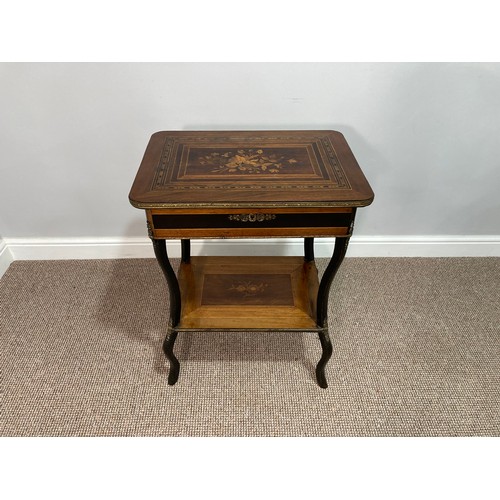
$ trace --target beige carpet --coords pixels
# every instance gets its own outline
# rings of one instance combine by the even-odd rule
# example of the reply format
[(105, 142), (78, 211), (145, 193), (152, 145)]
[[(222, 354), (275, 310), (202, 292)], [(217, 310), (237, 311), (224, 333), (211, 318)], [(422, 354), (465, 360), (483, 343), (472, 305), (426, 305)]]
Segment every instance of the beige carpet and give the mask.
[[(500, 258), (424, 259), (345, 259), (332, 287), (330, 308), (331, 330), (334, 352), (326, 371), (330, 387), (324, 391), (315, 384), (314, 368), (321, 351), (316, 335), (295, 333), (241, 333), (179, 334), (175, 350), (181, 363), (180, 380), (174, 387), (166, 385), (167, 367), (161, 348), (168, 316), (166, 286), (156, 261), (147, 259), (74, 261), (16, 261), (0, 281), (1, 436), (500, 436)], [(318, 260), (321, 272), (327, 261)]]

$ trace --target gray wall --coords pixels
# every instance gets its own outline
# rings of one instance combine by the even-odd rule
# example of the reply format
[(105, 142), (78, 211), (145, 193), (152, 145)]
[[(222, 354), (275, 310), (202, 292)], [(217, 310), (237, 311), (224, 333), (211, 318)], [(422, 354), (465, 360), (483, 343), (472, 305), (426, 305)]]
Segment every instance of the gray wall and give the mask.
[(337, 129), (345, 135), (376, 194), (373, 206), (359, 210), (356, 235), (500, 235), (500, 158), (498, 142), (500, 127), (500, 63), (75, 63), (3, 63), (0, 67), (0, 237), (145, 236), (144, 214), (128, 204), (128, 193), (150, 135), (157, 130), (246, 129)]

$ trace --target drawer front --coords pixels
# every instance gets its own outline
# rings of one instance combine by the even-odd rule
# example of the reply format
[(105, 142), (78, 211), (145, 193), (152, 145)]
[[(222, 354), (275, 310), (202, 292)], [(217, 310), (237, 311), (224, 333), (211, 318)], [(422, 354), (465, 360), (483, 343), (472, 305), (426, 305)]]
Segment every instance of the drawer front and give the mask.
[(228, 213), (158, 213), (152, 212), (147, 215), (154, 237), (161, 238), (226, 238), (291, 236), (326, 236), (345, 235), (349, 233), (354, 217), (354, 212), (346, 210), (338, 213), (320, 212), (297, 213), (285, 212), (270, 213), (258, 212)]

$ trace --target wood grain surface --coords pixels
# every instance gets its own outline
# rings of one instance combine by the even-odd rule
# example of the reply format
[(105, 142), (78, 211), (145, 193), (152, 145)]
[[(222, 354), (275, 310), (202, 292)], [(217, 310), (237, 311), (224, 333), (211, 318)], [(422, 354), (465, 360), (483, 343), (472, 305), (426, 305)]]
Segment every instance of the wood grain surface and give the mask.
[(373, 199), (373, 193), (343, 135), (335, 131), (308, 131), (171, 131), (157, 132), (151, 137), (129, 196), (130, 202), (138, 208), (206, 207), (285, 206), (348, 206), (355, 207), (369, 205)]
[(196, 329), (316, 329), (315, 316), (316, 300), (318, 285), (318, 274), (314, 263), (306, 263), (302, 257), (212, 257), (192, 257), (189, 263), (182, 263), (179, 270), (179, 279), (182, 307), (179, 328)]

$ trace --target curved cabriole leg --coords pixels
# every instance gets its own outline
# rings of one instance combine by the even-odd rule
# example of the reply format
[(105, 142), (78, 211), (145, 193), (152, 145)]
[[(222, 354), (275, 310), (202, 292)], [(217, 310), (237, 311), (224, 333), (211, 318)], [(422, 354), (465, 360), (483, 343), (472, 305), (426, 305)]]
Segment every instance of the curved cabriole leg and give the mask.
[(322, 277), (318, 291), (317, 306), (317, 325), (324, 330), (319, 332), (319, 337), (323, 352), (322, 356), (317, 365), (316, 371), (317, 381), (321, 388), (328, 388), (324, 371), (326, 365), (332, 354), (333, 350), (329, 336), (327, 326), (328, 300), (331, 283), (341, 264), (345, 256), (349, 241), (349, 237), (336, 237), (335, 242), (334, 251), (331, 259)]
[(174, 344), (177, 337), (177, 332), (174, 330), (170, 330), (165, 339), (163, 345), (163, 349), (164, 353), (170, 364), (170, 368), (168, 378), (168, 385), (174, 385), (177, 381), (179, 376), (180, 366), (178, 359), (174, 356), (173, 350)]
[(180, 320), (181, 301), (180, 294), (180, 290), (177, 278), (168, 258), (165, 240), (157, 239), (152, 238), (155, 255), (160, 266), (165, 276), (168, 286), (170, 302), (170, 325), (169, 330), (163, 344), (163, 350), (170, 364), (170, 369), (168, 379), (169, 385), (173, 385), (177, 381), (179, 374), (179, 362), (173, 353), (173, 349), (177, 334), (175, 328), (178, 324)]
[(329, 337), (328, 330), (323, 331), (319, 332), (319, 337), (322, 348), (322, 355), (317, 365), (316, 370), (316, 375), (318, 384), (322, 388), (327, 388), (328, 386), (326, 379), (325, 373), (325, 369), (326, 365), (330, 358), (332, 354), (333, 350), (332, 344)]

